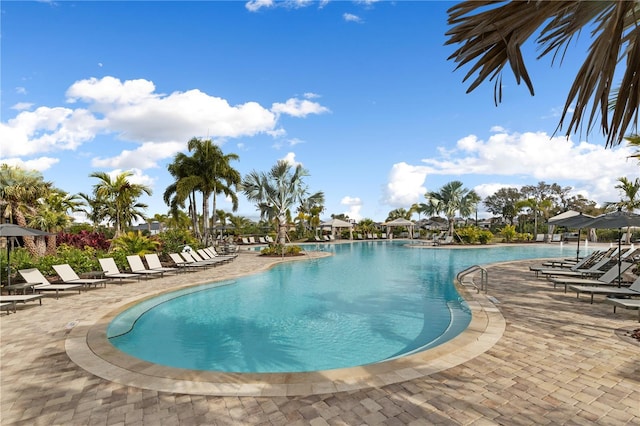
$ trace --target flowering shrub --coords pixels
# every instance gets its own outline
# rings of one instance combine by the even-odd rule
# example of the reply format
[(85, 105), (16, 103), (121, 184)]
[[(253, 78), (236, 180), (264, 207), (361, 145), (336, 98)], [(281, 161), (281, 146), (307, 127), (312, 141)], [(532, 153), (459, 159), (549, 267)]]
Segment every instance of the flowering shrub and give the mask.
[(73, 234), (62, 232), (58, 232), (56, 240), (57, 244), (62, 245), (62, 244), (80, 249), (84, 249), (85, 247), (89, 247), (100, 250), (107, 250), (110, 244), (109, 242), (103, 233), (84, 230), (82, 230), (77, 233)]

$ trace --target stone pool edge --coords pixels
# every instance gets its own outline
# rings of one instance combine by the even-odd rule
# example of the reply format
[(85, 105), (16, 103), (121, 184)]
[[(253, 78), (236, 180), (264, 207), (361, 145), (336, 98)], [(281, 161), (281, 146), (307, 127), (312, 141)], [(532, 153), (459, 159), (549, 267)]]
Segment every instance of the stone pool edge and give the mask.
[(65, 342), (65, 350), (73, 362), (90, 373), (107, 380), (124, 385), (157, 391), (197, 395), (234, 396), (295, 396), (350, 391), (382, 386), (427, 376), (453, 367), (468, 361), (489, 350), (503, 335), (506, 325), (506, 321), (494, 303), (482, 293), (477, 293), (474, 288), (456, 284), (456, 288), (471, 309), (472, 317), (469, 326), (460, 334), (451, 340), (431, 349), (404, 357), (365, 366), (303, 373), (230, 373), (188, 370), (161, 366), (136, 359), (118, 350), (108, 342), (106, 333), (108, 325), (115, 316), (130, 305), (144, 298), (138, 298), (109, 307), (108, 313), (96, 313), (95, 319), (71, 330)]

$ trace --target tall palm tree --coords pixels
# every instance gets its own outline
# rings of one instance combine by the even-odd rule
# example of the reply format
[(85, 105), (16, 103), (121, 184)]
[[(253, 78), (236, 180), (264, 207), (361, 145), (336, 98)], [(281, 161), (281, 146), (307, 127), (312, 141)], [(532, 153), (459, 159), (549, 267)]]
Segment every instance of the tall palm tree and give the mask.
[[(211, 221), (215, 223), (216, 201), (217, 195), (223, 194), (232, 200), (232, 210), (236, 211), (238, 207), (238, 199), (235, 190), (242, 179), (240, 173), (230, 165), (230, 161), (240, 159), (237, 154), (223, 154), (220, 148), (209, 139), (192, 138), (187, 145), (189, 151), (193, 154), (189, 156), (181, 153), (177, 154), (173, 162), (169, 167), (169, 171), (178, 180), (165, 190), (165, 201), (171, 206), (171, 196), (174, 196), (173, 203), (183, 205), (187, 197), (190, 201), (190, 212), (194, 222), (194, 232), (205, 242), (211, 237), (211, 233), (209, 220), (210, 216), (209, 211), (215, 212)], [(202, 232), (200, 236), (198, 224), (195, 219), (198, 213), (195, 207), (195, 191), (202, 192)], [(210, 210), (209, 201), (213, 197), (213, 208)]]
[(302, 179), (309, 174), (300, 164), (292, 170), (292, 165), (280, 159), (271, 169), (268, 173), (263, 172), (251, 171), (242, 181), (243, 192), (248, 200), (256, 203), (262, 219), (276, 222), (278, 231), (278, 240), (283, 246), (286, 242), (287, 228), (288, 223), (287, 218), (290, 214), (292, 209), (306, 200), (311, 204), (324, 204), (324, 194), (319, 192), (309, 195), (308, 188)]
[(146, 204), (138, 202), (138, 198), (144, 194), (151, 195), (152, 193), (151, 189), (144, 185), (131, 183), (128, 178), (134, 175), (131, 171), (126, 171), (117, 175), (113, 178), (108, 174), (104, 172), (94, 172), (89, 175), (100, 180), (94, 187), (94, 194), (97, 199), (105, 203), (109, 206), (107, 211), (108, 219), (114, 225), (115, 231), (114, 239), (124, 233), (126, 227), (130, 226), (134, 220), (140, 219), (144, 219), (144, 214), (143, 210), (147, 208)]
[(636, 149), (636, 151), (628, 157), (637, 159), (640, 163), (640, 134), (633, 134), (635, 135), (626, 136), (625, 139), (630, 147), (632, 147)]
[(46, 254), (50, 255), (54, 255), (56, 251), (57, 241), (57, 233), (69, 225), (73, 220), (71, 213), (81, 210), (82, 201), (78, 195), (69, 194), (64, 191), (57, 189), (53, 189), (47, 194), (38, 200), (38, 206), (34, 214), (30, 216), (29, 226), (36, 227), (47, 231), (51, 233), (46, 239)]
[[(640, 35), (640, 3), (636, 1), (508, 1), (486, 1), (466, 0), (450, 8), (448, 22), (451, 27), (446, 44), (458, 44), (462, 45), (448, 58), (458, 63), (457, 68), (471, 65), (463, 80), (467, 81), (477, 73), (467, 92), (471, 92), (487, 79), (494, 80), (494, 101), (497, 105), (502, 99), (502, 70), (509, 63), (518, 84), (523, 80), (533, 96), (533, 85), (525, 65), (520, 47), (535, 34), (539, 34), (535, 40), (542, 52), (537, 58), (553, 53), (553, 58), (562, 58), (572, 39), (583, 30), (591, 32), (593, 40), (586, 57), (569, 90), (558, 128), (562, 128), (569, 114), (566, 135), (584, 127), (589, 133), (599, 114), (601, 130), (606, 137), (606, 147), (612, 147), (620, 144), (626, 131), (638, 125), (638, 111), (640, 103)], [(621, 77), (619, 88), (612, 83), (619, 73)], [(609, 98), (614, 101), (610, 108)], [(588, 119), (585, 127), (583, 120)]]
[(437, 192), (428, 192), (424, 195), (428, 203), (432, 205), (437, 213), (443, 213), (447, 218), (449, 225), (448, 233), (451, 237), (454, 233), (455, 216), (457, 211), (463, 217), (470, 217), (480, 199), (475, 191), (464, 188), (463, 183), (459, 181), (453, 181), (446, 184)]
[[(624, 197), (619, 203), (611, 203), (624, 211), (633, 212), (637, 209), (640, 209), (640, 177), (632, 181), (625, 177), (618, 178), (619, 183), (614, 187), (620, 191)], [(630, 238), (631, 236), (627, 229), (626, 236), (626, 243), (630, 245)]]
[[(27, 222), (26, 215), (35, 213), (37, 206), (38, 200), (49, 192), (53, 183), (45, 181), (40, 173), (35, 171), (28, 171), (21, 168), (2, 164), (0, 167), (0, 205), (2, 208), (2, 219), (11, 222), (15, 221), (19, 226), (27, 226)], [(31, 255), (38, 256), (38, 250), (34, 241), (33, 237), (23, 237), (25, 247)]]

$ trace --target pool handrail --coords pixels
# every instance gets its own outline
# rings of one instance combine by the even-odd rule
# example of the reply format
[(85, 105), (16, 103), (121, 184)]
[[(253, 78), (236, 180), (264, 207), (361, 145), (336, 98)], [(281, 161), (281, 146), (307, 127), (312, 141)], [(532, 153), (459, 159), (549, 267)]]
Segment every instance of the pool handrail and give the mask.
[(480, 286), (478, 286), (472, 276), (470, 280), (464, 281), (465, 283), (469, 283), (475, 287), (478, 293), (482, 290), (486, 295), (488, 288), (488, 274), (487, 270), (479, 265), (473, 265), (460, 272), (456, 275), (456, 279), (459, 284), (463, 285), (463, 278), (467, 276), (480, 270), (481, 272), (481, 279)]

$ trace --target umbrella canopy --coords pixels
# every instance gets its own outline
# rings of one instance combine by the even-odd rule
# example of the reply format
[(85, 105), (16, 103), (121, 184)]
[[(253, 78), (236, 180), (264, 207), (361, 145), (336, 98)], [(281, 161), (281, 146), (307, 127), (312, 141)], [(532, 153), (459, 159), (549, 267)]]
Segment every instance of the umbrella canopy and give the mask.
[(331, 230), (332, 235), (335, 235), (335, 229), (340, 228), (349, 228), (350, 235), (350, 239), (353, 239), (352, 231), (353, 225), (352, 223), (344, 221), (340, 219), (333, 218), (333, 219), (326, 221), (321, 223), (321, 227), (326, 228), (324, 227), (328, 227), (332, 229)]
[[(625, 227), (629, 227), (640, 226), (640, 215), (634, 213), (618, 211), (608, 213), (600, 215), (589, 221), (584, 224), (584, 227), (600, 229), (610, 229), (619, 228), (620, 230)], [(618, 258), (618, 266), (619, 270), (618, 281), (618, 286), (622, 285), (621, 284), (620, 270), (621, 266), (621, 258), (619, 253)], [(618, 254), (621, 250), (621, 235), (618, 239)]]
[(31, 228), (23, 227), (13, 224), (5, 223), (0, 225), (0, 237), (13, 237), (36, 236), (40, 236), (51, 235), (50, 233), (43, 231)]
[(579, 258), (580, 244), (580, 237), (581, 229), (586, 226), (583, 226), (587, 223), (594, 219), (594, 216), (587, 215), (580, 212), (576, 212), (571, 210), (549, 219), (548, 222), (549, 225), (558, 226), (562, 226), (568, 228), (578, 228), (578, 236), (576, 256), (576, 260), (580, 259)]
[(43, 231), (35, 229), (24, 227), (18, 225), (7, 223), (3, 223), (5, 224), (0, 224), (0, 237), (4, 237), (7, 238), (7, 285), (11, 285), (10, 254), (10, 247), (8, 243), (10, 237), (24, 237), (29, 236), (33, 237), (38, 236), (52, 235), (50, 233)]

